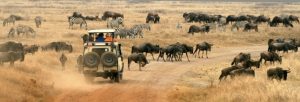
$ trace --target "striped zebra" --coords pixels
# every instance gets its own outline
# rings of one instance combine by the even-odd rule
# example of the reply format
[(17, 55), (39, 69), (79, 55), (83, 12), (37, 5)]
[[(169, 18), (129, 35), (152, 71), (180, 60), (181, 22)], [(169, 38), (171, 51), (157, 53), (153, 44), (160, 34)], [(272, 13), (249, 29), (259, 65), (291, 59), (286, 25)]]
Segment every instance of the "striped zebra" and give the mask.
[(145, 29), (149, 31), (151, 30), (151, 28), (150, 24), (146, 23), (147, 24), (139, 24), (132, 26), (135, 27), (139, 27), (143, 29)]
[(41, 16), (36, 16), (34, 20), (37, 28), (39, 28), (41, 26), (43, 19)]
[(73, 25), (75, 24), (79, 24), (80, 26), (81, 29), (84, 25), (86, 30), (87, 29), (87, 25), (86, 21), (82, 18), (78, 17), (69, 17), (69, 29), (72, 28), (73, 30)]
[(128, 35), (129, 37), (129, 29), (123, 28), (120, 29), (115, 32), (116, 38), (118, 35), (120, 39), (126, 39), (127, 37)]
[(129, 30), (128, 32), (130, 33), (128, 34), (130, 38), (137, 38), (135, 37), (139, 36), (139, 38), (143, 38), (143, 28), (140, 26), (134, 26), (130, 29)]
[(5, 26), (12, 23), (14, 26), (15, 24), (16, 18), (12, 16), (9, 17), (3, 20), (3, 26)]
[(36, 33), (33, 29), (34, 28), (29, 27), (31, 26), (23, 25), (18, 25), (16, 28), (12, 27), (9, 32), (8, 35), (8, 37), (14, 37), (14, 35), (16, 32), (19, 37), (21, 33), (22, 34), (24, 34), (22, 36), (26, 35), (24, 36), (28, 37), (30, 35), (33, 37), (35, 37)]
[(110, 20), (107, 20), (107, 28), (120, 29), (120, 25), (122, 25), (124, 28), (123, 19), (124, 18), (119, 17), (118, 18)]

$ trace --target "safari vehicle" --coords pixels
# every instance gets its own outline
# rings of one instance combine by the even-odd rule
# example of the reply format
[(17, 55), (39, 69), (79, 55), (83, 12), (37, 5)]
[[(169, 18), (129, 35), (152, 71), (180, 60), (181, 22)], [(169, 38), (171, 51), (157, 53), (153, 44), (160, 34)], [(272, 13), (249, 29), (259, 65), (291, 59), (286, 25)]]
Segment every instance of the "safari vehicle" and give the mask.
[[(84, 44), (84, 48), (82, 60), (83, 64), (83, 68), (82, 69), (84, 76), (85, 77), (87, 81), (91, 82), (93, 81), (95, 77), (102, 77), (106, 79), (109, 78), (114, 82), (118, 82), (123, 79), (122, 78), (123, 69), (124, 65), (123, 60), (121, 48), (121, 44), (118, 43), (115, 38), (116, 38), (114, 32), (116, 31), (113, 29), (100, 29), (96, 30), (89, 30), (88, 33), (88, 39)], [(96, 40), (100, 38), (98, 37), (104, 37), (99, 39), (105, 39), (105, 41), (102, 41)], [(110, 37), (110, 38), (107, 42), (108, 37)]]

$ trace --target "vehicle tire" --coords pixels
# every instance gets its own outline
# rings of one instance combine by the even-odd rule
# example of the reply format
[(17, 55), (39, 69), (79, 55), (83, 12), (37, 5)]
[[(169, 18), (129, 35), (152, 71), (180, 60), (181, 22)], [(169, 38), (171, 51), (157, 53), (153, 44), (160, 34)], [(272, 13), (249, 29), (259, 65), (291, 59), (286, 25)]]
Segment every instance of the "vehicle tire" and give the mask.
[(98, 66), (100, 62), (100, 58), (98, 54), (94, 52), (90, 52), (86, 54), (82, 57), (84, 58), (83, 61), (84, 66), (86, 66), (90, 68), (94, 68)]
[(101, 57), (101, 60), (100, 60), (103, 65), (107, 67), (111, 67), (116, 65), (118, 61), (117, 62), (118, 59), (116, 55), (117, 54), (115, 54), (112, 52), (104, 52)]

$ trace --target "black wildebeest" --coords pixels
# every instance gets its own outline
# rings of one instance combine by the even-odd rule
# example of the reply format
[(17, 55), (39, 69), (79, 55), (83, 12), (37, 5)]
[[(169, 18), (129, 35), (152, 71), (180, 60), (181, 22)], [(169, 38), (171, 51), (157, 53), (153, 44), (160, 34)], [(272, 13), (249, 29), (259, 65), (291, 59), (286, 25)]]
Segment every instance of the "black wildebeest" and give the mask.
[(248, 32), (253, 29), (257, 32), (258, 32), (258, 25), (253, 23), (247, 23), (245, 26), (244, 31), (248, 31)]
[(282, 61), (282, 56), (279, 56), (277, 53), (273, 52), (262, 52), (260, 55), (260, 61), (261, 63), (263, 59), (265, 62), (264, 61), (265, 65), (267, 61), (270, 61), (271, 64), (275, 62), (276, 61), (278, 61), (281, 65)]
[(150, 53), (152, 56), (154, 61), (154, 58), (153, 53), (159, 53), (159, 45), (155, 45), (150, 43), (144, 43), (138, 46), (132, 46), (131, 53), (144, 53), (145, 51), (147, 57), (147, 53)]
[(280, 81), (283, 79), (283, 80), (287, 80), (287, 74), (291, 72), (289, 68), (289, 70), (284, 70), (284, 69), (280, 67), (275, 67), (277, 68), (272, 68), (268, 69), (267, 74), (268, 79), (273, 80), (271, 79), (276, 79)]
[(124, 20), (124, 15), (123, 14), (111, 11), (106, 11), (103, 13), (102, 20), (106, 20), (106, 19), (111, 17), (111, 18), (115, 19), (119, 17), (123, 18)]
[(202, 57), (203, 59), (204, 50), (206, 53), (206, 58), (208, 58), (207, 52), (212, 50), (211, 49), (211, 47), (214, 45), (211, 43), (205, 42), (201, 42), (203, 43), (196, 44), (196, 48), (193, 54), (195, 55), (198, 51), (198, 56), (200, 59), (200, 54), (199, 54), (202, 50)]
[(151, 12), (150, 14), (149, 12), (146, 18), (146, 23), (149, 23), (151, 21), (155, 23), (159, 23), (160, 21), (160, 16), (156, 13)]
[(230, 78), (234, 78), (234, 77), (243, 75), (246, 76), (250, 76), (255, 77), (255, 71), (253, 69), (239, 68), (241, 69), (237, 69), (230, 72), (229, 75), (232, 77)]
[(128, 70), (130, 70), (130, 65), (133, 60), (134, 62), (139, 64), (139, 69), (141, 72), (141, 67), (143, 67), (147, 64), (149, 64), (148, 60), (147, 60), (145, 55), (141, 53), (133, 53), (129, 56), (128, 57)]
[(204, 32), (208, 33), (210, 31), (210, 27), (208, 26), (203, 26), (199, 27), (195, 25), (191, 25), (189, 29), (188, 33), (192, 33), (190, 34), (194, 35), (194, 33)]
[(236, 65), (241, 62), (250, 60), (251, 58), (251, 54), (249, 53), (242, 53), (242, 52), (238, 54), (233, 60), (231, 64), (232, 65)]

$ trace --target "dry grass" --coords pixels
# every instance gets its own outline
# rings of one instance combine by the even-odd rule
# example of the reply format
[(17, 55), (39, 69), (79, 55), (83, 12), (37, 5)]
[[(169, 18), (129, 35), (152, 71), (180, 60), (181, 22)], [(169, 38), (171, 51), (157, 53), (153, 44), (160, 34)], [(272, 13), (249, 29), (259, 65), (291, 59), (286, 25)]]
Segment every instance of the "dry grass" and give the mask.
[[(146, 15), (150, 11), (154, 11), (159, 13), (161, 17), (161, 23), (152, 25), (152, 31), (145, 31), (145, 39), (130, 39), (120, 40), (124, 47), (125, 56), (128, 56), (131, 46), (144, 42), (154, 42), (164, 46), (172, 43), (179, 42), (195, 45), (197, 43), (204, 41), (208, 41), (214, 43), (217, 48), (232, 46), (248, 46), (265, 44), (268, 38), (281, 37), (299, 37), (299, 26), (297, 23), (295, 28), (269, 28), (264, 25), (259, 28), (259, 33), (253, 32), (246, 33), (242, 32), (232, 32), (228, 28), (226, 32), (215, 31), (208, 34), (197, 34), (193, 36), (187, 34), (187, 29), (191, 24), (183, 23), (182, 13), (192, 11), (226, 15), (233, 14), (253, 14), (257, 15), (262, 14), (269, 16), (279, 15), (283, 13), (291, 13), (300, 16), (300, 9), (299, 4), (281, 4), (265, 7), (255, 3), (195, 3), (169, 2), (157, 1), (159, 2), (133, 4), (122, 1), (111, 1), (101, 2), (94, 0), (88, 0), (84, 1), (74, 0), (9, 0), (0, 2), (0, 21), (12, 14), (20, 15), (28, 19), (24, 21), (17, 21), (16, 25), (19, 24), (25, 24), (31, 26), (36, 30), (38, 35), (36, 39), (28, 38), (21, 38), (7, 39), (6, 37), (9, 30), (12, 26), (6, 27), (0, 27), (0, 36), (1, 42), (12, 40), (22, 42), (28, 44), (36, 44), (43, 45), (52, 41), (66, 41), (71, 42), (74, 47), (74, 53), (67, 54), (68, 59), (66, 72), (62, 72), (58, 58), (61, 53), (49, 52), (40, 52), (34, 55), (27, 55), (25, 62), (21, 63), (17, 62), (15, 67), (9, 67), (5, 65), (0, 68), (0, 85), (1, 89), (0, 94), (0, 101), (43, 101), (46, 95), (54, 94), (53, 90), (66, 89), (90, 89), (94, 86), (86, 85), (80, 75), (76, 73), (76, 58), (82, 51), (82, 44), (80, 36), (87, 32), (84, 30), (80, 30), (77, 25), (75, 30), (68, 29), (67, 16), (71, 15), (72, 12), (77, 11), (81, 12), (85, 15), (98, 15), (103, 12), (108, 10), (122, 12), (125, 16), (125, 26), (130, 27), (135, 24), (144, 23)], [(195, 86), (183, 85), (179, 87), (187, 87), (192, 90), (181, 91), (171, 97), (178, 101), (197, 101), (201, 100), (214, 101), (246, 101), (249, 99), (260, 101), (273, 101), (276, 96), (281, 96), (275, 100), (287, 99), (291, 101), (299, 100), (299, 96), (295, 93), (300, 91), (295, 87), (298, 81), (298, 76), (299, 69), (297, 69), (299, 60), (296, 55), (288, 55), (285, 60), (283, 66), (291, 65), (294, 71), (289, 76), (290, 81), (279, 83), (266, 81), (264, 77), (259, 77), (257, 80), (249, 79), (242, 81), (226, 82), (216, 85), (211, 88), (201, 88), (193, 91)], [(47, 21), (43, 23), (42, 28), (36, 29), (33, 20), (35, 16), (43, 16)], [(106, 22), (94, 22), (88, 21), (88, 29), (106, 28)], [(215, 69), (210, 75), (202, 74), (212, 78), (208, 78), (200, 79), (205, 83), (209, 83), (209, 79), (218, 77), (219, 69)], [(175, 29), (178, 22), (183, 24), (183, 29), (179, 30)], [(193, 73), (202, 73), (204, 70), (194, 70)], [(263, 68), (258, 71), (263, 74), (267, 68)], [(184, 77), (183, 80), (188, 79), (194, 81), (193, 77)], [(213, 66), (202, 66), (206, 69), (209, 69)], [(216, 64), (217, 67), (221, 68), (222, 64)], [(30, 80), (36, 80), (35, 84)], [(52, 88), (54, 81), (54, 88)]]
[[(285, 54), (282, 65), (279, 64), (271, 65), (270, 64), (264, 65), (259, 69), (255, 69), (256, 74), (255, 78), (247, 77), (240, 77), (236, 79), (232, 79), (228, 78), (226, 81), (219, 82), (218, 78), (220, 74), (221, 69), (227, 67), (225, 66), (230, 66), (230, 61), (221, 63), (215, 65), (203, 66), (196, 68), (187, 75), (183, 76), (177, 86), (175, 86), (169, 97), (170, 101), (181, 102), (183, 101), (186, 102), (202, 101), (207, 102), (241, 102), (239, 101), (247, 102), (251, 102), (255, 101), (260, 102), (283, 102), (281, 101), (290, 102), (295, 102), (300, 100), (299, 96), (300, 88), (299, 89), (300, 82), (299, 75), (300, 71), (299, 69), (300, 65), (299, 53), (295, 54)], [(266, 73), (269, 68), (273, 68), (277, 67), (290, 68), (292, 72), (288, 74), (288, 81), (277, 81), (275, 80), (271, 81), (267, 79)]]

